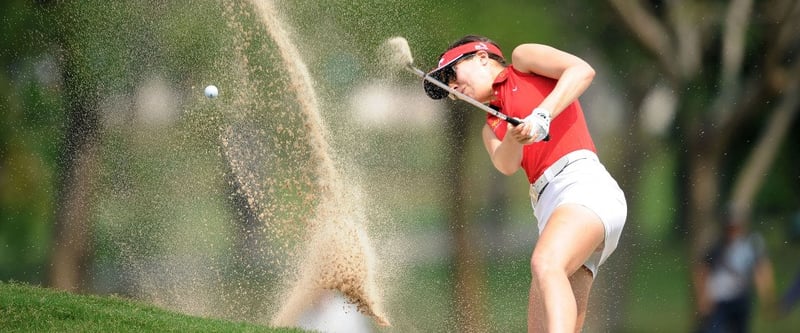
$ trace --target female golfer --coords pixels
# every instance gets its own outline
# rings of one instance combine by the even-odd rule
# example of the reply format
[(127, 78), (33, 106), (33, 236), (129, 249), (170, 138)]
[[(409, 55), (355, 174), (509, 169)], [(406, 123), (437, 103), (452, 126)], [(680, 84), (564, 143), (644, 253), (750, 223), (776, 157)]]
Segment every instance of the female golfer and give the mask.
[[(598, 159), (578, 98), (589, 86), (595, 73), (592, 67), (580, 58), (549, 46), (538, 44), (522, 44), (513, 50), (509, 66), (497, 44), (484, 37), (471, 35), (456, 41), (442, 54), (437, 67), (428, 74), (458, 91), (492, 107), (509, 116), (524, 120), (519, 126), (513, 126), (489, 114), (482, 133), (484, 143), (493, 164), (501, 172), (510, 176), (522, 167), (530, 183), (530, 196), (539, 231), (539, 237), (532, 254), (531, 263), (532, 280), (529, 299), (528, 328), (529, 332), (576, 332), (581, 330), (585, 318), (590, 290), (599, 267), (616, 248), (628, 212), (623, 192)], [(433, 100), (446, 97), (449, 92), (425, 81), (424, 89)]]

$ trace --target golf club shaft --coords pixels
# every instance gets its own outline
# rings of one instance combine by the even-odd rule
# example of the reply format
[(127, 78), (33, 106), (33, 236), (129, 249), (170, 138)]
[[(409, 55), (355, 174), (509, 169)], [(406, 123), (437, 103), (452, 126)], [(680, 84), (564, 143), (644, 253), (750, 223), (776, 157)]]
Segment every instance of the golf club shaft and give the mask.
[(424, 72), (410, 64), (405, 67), (413, 73), (427, 81), (447, 91), (452, 94), (457, 98), (467, 102), (480, 109), (510, 123), (515, 126), (519, 125), (522, 122), (516, 118), (510, 117), (486, 105), (481, 103), (474, 99), (452, 88), (438, 80), (428, 75)]

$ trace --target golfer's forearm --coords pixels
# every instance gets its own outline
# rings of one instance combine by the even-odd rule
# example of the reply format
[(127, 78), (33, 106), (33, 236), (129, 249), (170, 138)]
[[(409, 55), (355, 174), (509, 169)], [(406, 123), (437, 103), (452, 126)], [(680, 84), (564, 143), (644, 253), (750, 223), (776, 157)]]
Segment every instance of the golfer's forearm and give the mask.
[(547, 109), (551, 112), (551, 118), (555, 118), (559, 114), (569, 105), (579, 98), (589, 86), (594, 78), (595, 72), (589, 65), (572, 67), (565, 70), (552, 92), (541, 102), (540, 107)]
[(515, 141), (511, 133), (507, 132), (503, 140), (499, 140), (487, 123), (483, 128), (482, 136), (486, 150), (489, 155), (490, 159), (497, 170), (506, 175), (512, 175), (520, 168), (520, 164), (522, 160), (522, 145)]
[(522, 158), (522, 149), (520, 144), (509, 138), (509, 139), (503, 141), (494, 151), (491, 157), (491, 159), (495, 167), (502, 173), (506, 175), (512, 175), (519, 170)]

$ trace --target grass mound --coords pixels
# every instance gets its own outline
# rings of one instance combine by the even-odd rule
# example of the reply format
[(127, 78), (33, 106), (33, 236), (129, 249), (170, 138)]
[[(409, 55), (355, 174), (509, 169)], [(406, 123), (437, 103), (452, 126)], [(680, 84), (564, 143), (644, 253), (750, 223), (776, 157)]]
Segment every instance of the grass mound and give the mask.
[(111, 296), (77, 295), (65, 292), (18, 283), (0, 282), (0, 332), (7, 332), (270, 332), (304, 332), (296, 329), (271, 328), (248, 323), (234, 322), (216, 319), (194, 317), (169, 311), (139, 302)]

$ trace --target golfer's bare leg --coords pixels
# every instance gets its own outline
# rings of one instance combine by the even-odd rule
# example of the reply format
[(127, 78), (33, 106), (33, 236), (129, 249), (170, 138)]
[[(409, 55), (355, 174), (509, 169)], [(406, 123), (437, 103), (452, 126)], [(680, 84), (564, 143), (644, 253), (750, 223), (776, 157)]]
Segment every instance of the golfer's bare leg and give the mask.
[[(569, 278), (573, 293), (575, 297), (577, 312), (576, 326), (575, 331), (579, 332), (582, 328), (585, 321), (587, 311), (590, 292), (594, 279), (590, 270), (584, 266), (580, 266), (582, 267)], [(541, 294), (535, 291), (534, 286), (532, 286), (529, 308), (529, 331), (540, 332), (546, 332), (544, 305), (541, 299)], [(534, 322), (530, 322), (532, 317)]]
[(570, 278), (572, 289), (576, 299), (577, 311), (576, 330), (574, 331), (579, 332), (582, 328), (585, 321), (588, 305), (590, 291), (593, 284), (594, 278), (590, 270), (584, 266), (581, 266)]
[(596, 214), (581, 205), (562, 205), (555, 210), (538, 240), (531, 259), (532, 281), (530, 296), (528, 320), (529, 332), (574, 332), (579, 330), (585, 315), (591, 281), (587, 281), (586, 277), (576, 276), (572, 282), (570, 278), (577, 271), (604, 239), (604, 227)]

